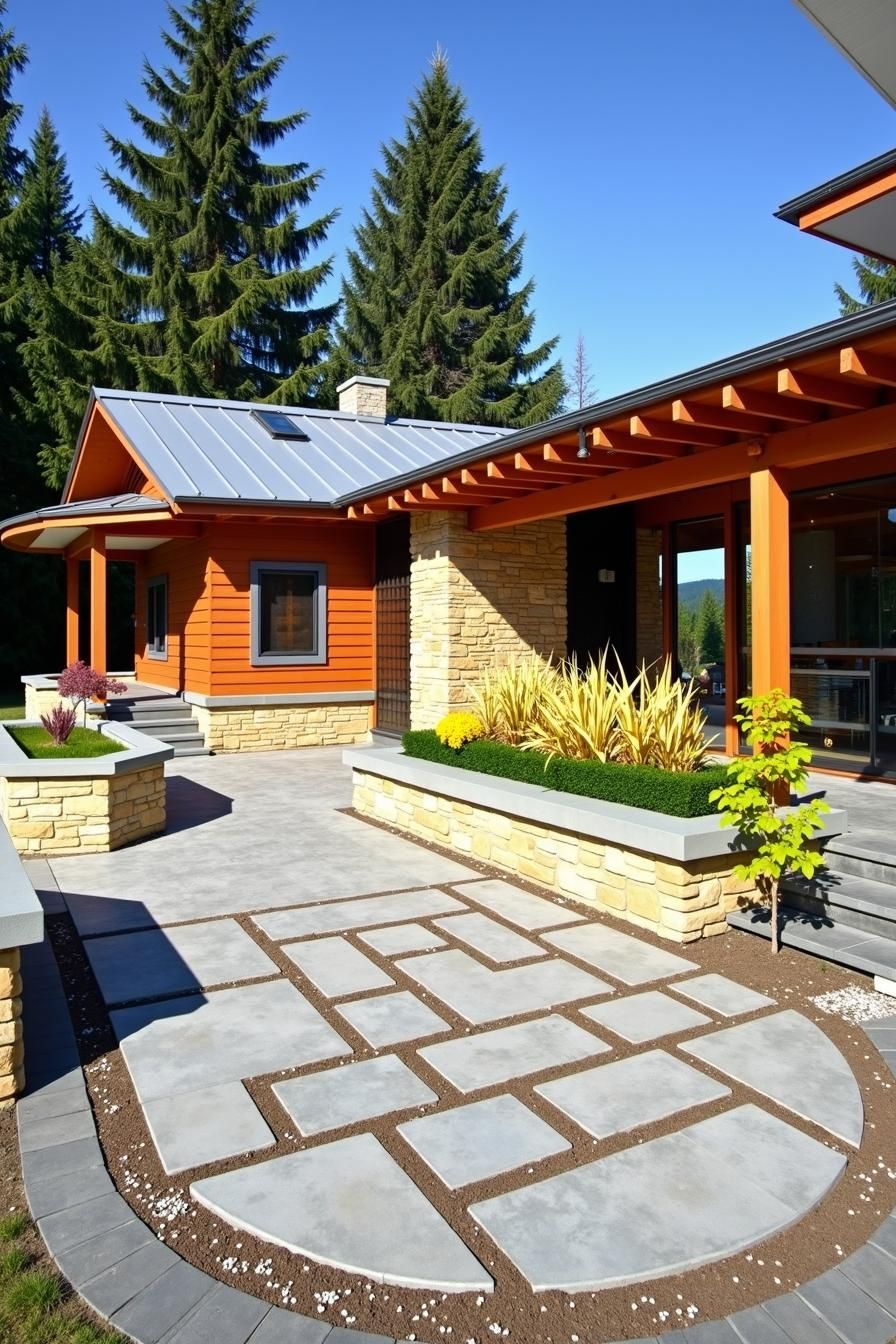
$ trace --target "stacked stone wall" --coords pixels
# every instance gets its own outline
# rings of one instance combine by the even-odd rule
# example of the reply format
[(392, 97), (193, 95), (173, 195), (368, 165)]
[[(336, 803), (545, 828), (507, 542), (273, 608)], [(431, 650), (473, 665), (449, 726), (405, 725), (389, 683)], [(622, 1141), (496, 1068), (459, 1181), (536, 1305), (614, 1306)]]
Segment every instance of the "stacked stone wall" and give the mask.
[(677, 862), (582, 835), (551, 828), (501, 812), (467, 804), (439, 794), (394, 782), (355, 768), (353, 806), (364, 815), (496, 867), (680, 944), (726, 932), (726, 914), (755, 895), (754, 885), (734, 877), (735, 859), (725, 855), (687, 863)]
[(17, 1094), (24, 1089), (24, 1050), (22, 1032), (22, 1001), (21, 960), (19, 948), (0, 950), (0, 1110), (13, 1106)]
[(113, 850), (164, 829), (166, 817), (165, 767), (161, 763), (115, 776), (89, 777), (49, 777), (38, 779), (0, 779), (0, 813), (18, 852), (26, 856), (45, 854), (63, 855)]
[(544, 657), (566, 657), (566, 527), (564, 518), (546, 520), (492, 532), (470, 533), (464, 511), (436, 511), (411, 515), (411, 727), (430, 728), (446, 713), (469, 705), (469, 689), (487, 669), (500, 667), (513, 657), (533, 651)]
[(370, 728), (370, 706), (366, 704), (310, 704), (289, 706), (191, 707), (208, 748), (217, 753), (282, 750), (319, 746), (350, 746), (365, 740)]

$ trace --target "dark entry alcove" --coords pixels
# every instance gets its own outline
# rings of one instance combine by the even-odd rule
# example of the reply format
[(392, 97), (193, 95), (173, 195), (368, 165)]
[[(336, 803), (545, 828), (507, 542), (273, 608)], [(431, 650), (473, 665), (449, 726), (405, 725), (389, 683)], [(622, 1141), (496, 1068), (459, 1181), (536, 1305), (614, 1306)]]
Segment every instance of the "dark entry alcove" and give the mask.
[(583, 664), (591, 657), (596, 659), (608, 644), (617, 651), (627, 671), (633, 671), (635, 656), (635, 512), (632, 505), (619, 505), (574, 514), (567, 517), (567, 563), (568, 653)]

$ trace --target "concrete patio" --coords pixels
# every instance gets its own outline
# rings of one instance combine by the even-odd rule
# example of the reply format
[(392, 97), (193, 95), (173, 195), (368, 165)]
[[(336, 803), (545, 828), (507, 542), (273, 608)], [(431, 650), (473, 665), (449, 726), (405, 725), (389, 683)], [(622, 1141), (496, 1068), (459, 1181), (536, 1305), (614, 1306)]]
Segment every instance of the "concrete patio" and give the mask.
[[(315, 1262), (363, 1275), (373, 1283), (488, 1295), (496, 1285), (486, 1246), (495, 1245), (533, 1291), (600, 1289), (669, 1275), (729, 1256), (793, 1225), (833, 1189), (863, 1134), (863, 1103), (850, 1066), (824, 1033), (804, 1015), (723, 976), (702, 973), (699, 948), (687, 957), (610, 927), (581, 904), (533, 894), (347, 815), (351, 777), (332, 751), (177, 761), (170, 768), (171, 825), (166, 835), (118, 853), (28, 865), (49, 911), (70, 911), (98, 983), (163, 1169), (188, 1183), (192, 1199), (230, 1224)], [(58, 1169), (61, 1150), (83, 1142), (84, 1112), (58, 1113), (58, 1082), (22, 1102), (25, 1125), (55, 1125), (50, 1141), (29, 1155), (29, 1187)], [(171, 1287), (172, 1261), (154, 1254), (126, 1300), (104, 1313), (129, 1334)], [(79, 1268), (105, 1193), (79, 1205), (82, 1231), (59, 1253), (62, 1270)], [(268, 1091), (301, 1139), (302, 1152), (288, 1151), (257, 1105), (258, 1087)], [(74, 1278), (84, 1296), (103, 1312), (114, 1259)], [(461, 1192), (461, 1213), (453, 1218), (419, 1186), (419, 1162), (448, 1190)], [(837, 801), (875, 807), (880, 786), (836, 784)], [(662, 1119), (672, 1132), (644, 1139), (646, 1127)], [(587, 1161), (574, 1155), (586, 1135), (595, 1146)], [(502, 1192), (482, 1199), (485, 1182), (504, 1181)]]

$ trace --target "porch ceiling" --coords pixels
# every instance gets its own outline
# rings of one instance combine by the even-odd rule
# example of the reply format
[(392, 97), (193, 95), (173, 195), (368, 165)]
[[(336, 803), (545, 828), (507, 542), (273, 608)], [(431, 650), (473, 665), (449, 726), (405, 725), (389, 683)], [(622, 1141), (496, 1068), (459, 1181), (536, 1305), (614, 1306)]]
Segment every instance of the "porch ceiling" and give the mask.
[(896, 446), (896, 303), (874, 315), (879, 326), (869, 329), (868, 314), (828, 325), (829, 341), (813, 344), (808, 332), (801, 352), (794, 338), (738, 358), (713, 366), (682, 379), (583, 412), (578, 426), (568, 418), (513, 437), (479, 461), (453, 466), (375, 497), (350, 503), (349, 517), (374, 521), (397, 511), (459, 508), (469, 510), (471, 529), (482, 530), (745, 477), (761, 467), (795, 465)]
[(892, 150), (799, 196), (781, 206), (775, 215), (801, 230), (890, 262), (896, 259), (896, 150)]

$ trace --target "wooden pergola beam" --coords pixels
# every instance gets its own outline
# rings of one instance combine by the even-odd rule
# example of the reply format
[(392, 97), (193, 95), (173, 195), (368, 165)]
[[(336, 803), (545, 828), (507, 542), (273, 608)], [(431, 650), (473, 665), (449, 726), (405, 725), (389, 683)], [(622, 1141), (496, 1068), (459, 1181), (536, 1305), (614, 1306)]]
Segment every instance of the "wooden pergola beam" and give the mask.
[(820, 419), (820, 412), (813, 406), (805, 403), (801, 404), (799, 400), (758, 389), (727, 384), (722, 389), (722, 404), (724, 408), (754, 413), (776, 420), (797, 424), (806, 424)]
[(870, 409), (876, 402), (875, 390), (842, 380), (821, 377), (790, 368), (780, 368), (777, 374), (777, 392), (784, 397), (793, 397), (840, 408), (854, 410)]
[(896, 359), (873, 351), (866, 351), (853, 347), (847, 347), (840, 350), (840, 372), (842, 376), (863, 382), (896, 387)]
[(767, 417), (720, 406), (712, 406), (686, 399), (678, 399), (673, 402), (672, 417), (674, 423), (690, 426), (723, 430), (734, 433), (763, 434), (769, 432), (770, 426)]
[(516, 493), (527, 492), (531, 487), (528, 482), (524, 483), (516, 473), (510, 473), (503, 479), (489, 477), (482, 468), (476, 469), (463, 468), (453, 479), (459, 478), (459, 483), (462, 488), (471, 488), (484, 490), (496, 497), (505, 496)]
[(651, 440), (647, 442), (640, 438), (632, 435), (631, 428), (624, 430), (613, 428), (598, 427), (592, 430), (592, 444), (594, 449), (600, 449), (615, 453), (625, 453), (656, 458), (674, 458), (685, 455), (683, 446), (666, 441)]
[(580, 465), (584, 466), (590, 474), (605, 474), (607, 470), (615, 471), (643, 465), (646, 460), (654, 460), (657, 455), (646, 452), (637, 447), (635, 451), (622, 451), (614, 449), (599, 450), (595, 448), (591, 449), (589, 458), (583, 462), (578, 457), (578, 449), (562, 445), (548, 445), (543, 450), (546, 463), (567, 464), (571, 470)]
[(685, 445), (697, 447), (720, 447), (730, 440), (730, 434), (714, 429), (704, 429), (635, 415), (630, 418), (630, 431), (632, 438), (649, 441), (656, 443)]

